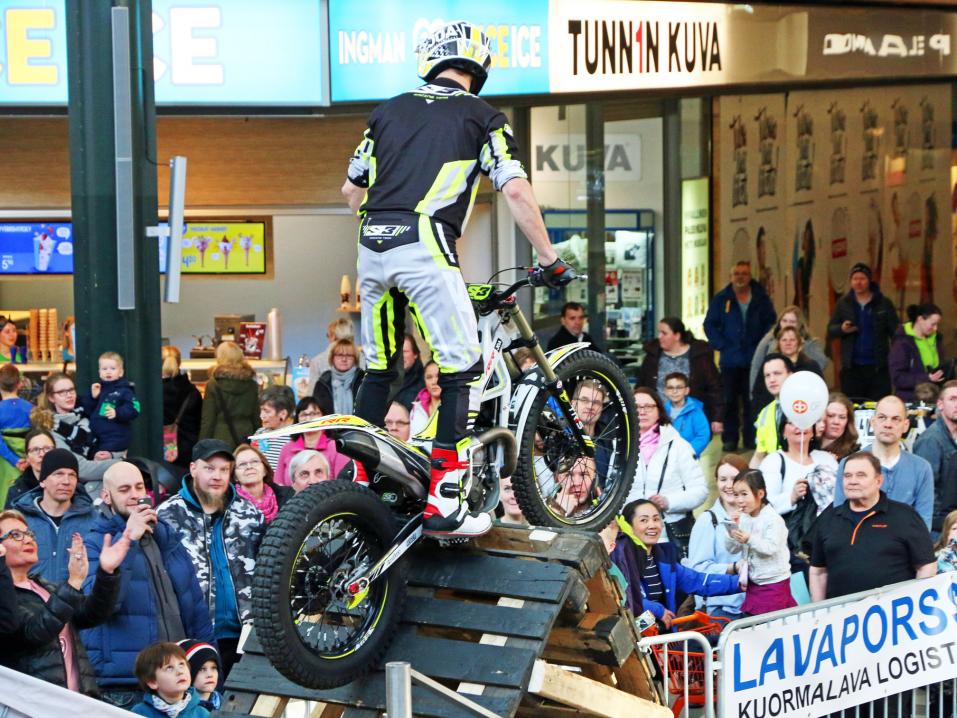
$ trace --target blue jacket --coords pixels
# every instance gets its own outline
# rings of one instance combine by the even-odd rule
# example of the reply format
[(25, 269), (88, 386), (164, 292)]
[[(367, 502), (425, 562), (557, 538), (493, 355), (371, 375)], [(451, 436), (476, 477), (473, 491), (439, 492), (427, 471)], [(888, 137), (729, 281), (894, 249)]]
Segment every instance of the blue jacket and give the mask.
[[(710, 596), (734, 594), (741, 592), (737, 575), (719, 574), (706, 574), (684, 566), (680, 562), (677, 548), (672, 543), (656, 544), (651, 550), (656, 561), (665, 593), (665, 604), (649, 600), (638, 567), (642, 566), (647, 550), (638, 545), (629, 537), (621, 535), (611, 556), (612, 560), (621, 570), (628, 582), (628, 605), (636, 615), (644, 610), (649, 610), (660, 620), (666, 610), (676, 612), (679, 592), (683, 600), (684, 596)], [(639, 587), (641, 604), (637, 605), (638, 593)]]
[[(30, 416), (33, 406), (30, 402), (20, 398), (12, 398), (0, 401), (0, 431), (5, 432), (12, 430), (22, 430), (21, 437), (30, 427)], [(14, 467), (21, 458), (0, 438), (0, 456)]]
[[(80, 634), (97, 675), (97, 683), (102, 686), (137, 686), (137, 680), (132, 672), (138, 651), (158, 640), (156, 600), (149, 567), (140, 541), (134, 541), (119, 569), (121, 585), (116, 607), (109, 621)], [(201, 590), (191, 561), (176, 532), (162, 518), (154, 528), (152, 537), (161, 553), (164, 565), (177, 600), (186, 637), (213, 643), (214, 637), (204, 596)], [(126, 521), (122, 516), (111, 514), (100, 514), (85, 539), (91, 568), (83, 590), (88, 594), (91, 590), (105, 535), (109, 534), (115, 542), (125, 529)]]
[[(913, 508), (921, 517), (929, 529), (931, 528), (934, 505), (934, 478), (932, 469), (928, 461), (914, 454), (902, 450), (898, 461), (893, 468), (881, 467), (884, 479), (881, 489), (891, 499), (905, 504)], [(843, 477), (846, 458), (839, 463), (833, 503), (834, 506), (839, 506), (846, 500), (843, 491)], [(862, 450), (872, 453), (872, 445)]]
[[(705, 412), (703, 403), (694, 397), (688, 396), (684, 405), (676, 416), (671, 419), (672, 424), (681, 436), (691, 445), (694, 450), (696, 457), (700, 457), (703, 452), (710, 442), (711, 438), (711, 430), (709, 421)], [(665, 403), (666, 412), (671, 416), (672, 404), (670, 400)]]
[(746, 320), (742, 316), (731, 283), (715, 295), (711, 301), (704, 323), (705, 334), (714, 349), (720, 352), (720, 368), (733, 368), (750, 367), (751, 360), (760, 341), (775, 323), (776, 317), (774, 306), (763, 287), (753, 279), (750, 284), (751, 298)]
[[(122, 377), (113, 381), (102, 381), (99, 395), (95, 400), (90, 394), (80, 398), (80, 402), (90, 419), (91, 430), (99, 441), (99, 449), (107, 451), (123, 451), (129, 447), (132, 432), (131, 423), (140, 414), (140, 404), (129, 381)], [(116, 411), (116, 417), (112, 420), (106, 418), (103, 414), (105, 410), (104, 403), (112, 405)]]
[[(178, 714), (178, 718), (205, 718), (210, 716), (210, 712), (205, 708), (200, 705), (199, 697), (194, 688), (190, 687), (188, 691), (190, 697), (190, 701), (188, 705), (182, 712)], [(153, 706), (151, 693), (146, 693), (142, 702), (135, 705), (131, 710), (132, 713), (153, 718), (168, 718), (168, 714), (162, 712), (158, 710)]]
[[(697, 518), (689, 538), (688, 563), (690, 568), (703, 573), (724, 573), (729, 565), (741, 559), (741, 554), (731, 554), (726, 547), (727, 530), (721, 523), (729, 517), (719, 498), (708, 510), (702, 512)], [(743, 592), (705, 599), (696, 597), (696, 608), (708, 612), (712, 610), (722, 610), (729, 613), (739, 614), (745, 597)]]
[(28, 526), (37, 536), (38, 562), (31, 573), (38, 573), (50, 583), (60, 583), (68, 580), (69, 548), (72, 542), (72, 536), (75, 532), (85, 537), (96, 519), (92, 501), (82, 486), (78, 484), (69, 510), (64, 514), (58, 528), (38, 505), (39, 500), (43, 498), (43, 487), (38, 487), (19, 497), (12, 507), (24, 514)]

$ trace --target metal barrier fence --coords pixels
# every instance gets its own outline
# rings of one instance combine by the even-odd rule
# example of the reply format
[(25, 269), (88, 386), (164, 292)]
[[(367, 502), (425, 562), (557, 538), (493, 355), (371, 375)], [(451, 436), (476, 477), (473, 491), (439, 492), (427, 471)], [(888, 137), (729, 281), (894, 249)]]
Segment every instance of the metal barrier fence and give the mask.
[[(809, 718), (825, 715), (839, 715), (843, 718), (957, 718), (957, 611), (957, 575), (944, 574), (935, 578), (911, 581), (730, 623), (721, 634), (714, 668), (717, 672), (717, 718), (778, 718), (798, 716)], [(772, 672), (785, 676), (785, 654), (793, 659), (794, 675), (803, 678), (816, 659), (815, 674), (824, 660), (832, 664), (812, 690), (799, 685), (801, 681), (785, 682), (758, 701), (742, 705), (740, 697), (742, 687), (760, 689), (765, 679), (765, 662), (775, 661)], [(855, 649), (855, 640), (868, 645), (870, 664), (852, 671), (844, 661)], [(761, 659), (761, 672), (756, 676), (740, 671), (743, 663), (754, 660), (755, 646), (766, 643), (771, 646)], [(886, 693), (903, 675), (909, 685), (902, 691), (864, 701), (884, 684)], [(846, 704), (836, 710), (826, 706), (837, 699)], [(941, 642), (928, 644), (928, 637), (942, 635)], [(760, 641), (748, 641), (748, 631)]]
[[(705, 718), (715, 718), (713, 647), (703, 633), (692, 630), (642, 638), (637, 645), (646, 652), (652, 652), (657, 656), (665, 694), (664, 699), (676, 718), (689, 718), (691, 708), (701, 708)], [(694, 650), (689, 650), (689, 644), (694, 644)]]

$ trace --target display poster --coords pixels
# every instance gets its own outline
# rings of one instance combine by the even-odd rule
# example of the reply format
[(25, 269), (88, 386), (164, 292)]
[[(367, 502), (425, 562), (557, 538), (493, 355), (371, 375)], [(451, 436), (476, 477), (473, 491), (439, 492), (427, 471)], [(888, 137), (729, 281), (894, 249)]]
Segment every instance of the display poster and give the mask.
[(503, 0), (487, 0), (477, 3), (460, 0), (424, 0), (414, 3), (400, 3), (393, 0), (370, 0), (361, 4), (350, 0), (329, 0), (331, 93), (334, 102), (384, 99), (413, 88), (418, 76), (415, 48), (425, 37), (448, 22), (465, 18), (481, 26), (490, 40), (492, 63), (488, 80), (482, 91), (483, 96), (534, 94), (549, 93), (548, 58), (549, 52), (548, 29), (549, 0), (524, 0), (520, 3)]
[(5, 222), (0, 224), (0, 274), (71, 274), (73, 266), (73, 240), (71, 223), (27, 223)]
[[(264, 223), (187, 223), (182, 240), (182, 274), (261, 274), (266, 272), (265, 227)], [(161, 267), (165, 267), (165, 257), (161, 257)]]
[(686, 327), (697, 337), (704, 337), (703, 324), (710, 298), (709, 289), (710, 265), (710, 194), (709, 177), (682, 180), (681, 212), (682, 216), (681, 235), (681, 275), (683, 279), (681, 293), (682, 318)]
[[(152, 0), (152, 16), (155, 91), (156, 103), (163, 105), (328, 105), (328, 93), (323, 91), (323, 68), (328, 52), (321, 39), (322, 19), (318, 0), (285, 0), (269, 3), (258, 0)], [(66, 105), (68, 84), (65, 0), (0, 0), (3, 31), (0, 35), (0, 105)]]
[[(266, 270), (266, 247), (265, 224), (261, 222), (189, 223), (185, 225), (182, 241), (182, 274), (264, 274)], [(74, 242), (71, 223), (30, 223), (2, 222), (0, 226), (0, 274), (73, 274)], [(166, 273), (168, 239), (160, 237), (159, 242), (159, 271)]]
[[(955, 248), (948, 240), (952, 191), (949, 144), (951, 91), (948, 85), (918, 85), (914, 86), (792, 92), (774, 96), (785, 117), (778, 143), (782, 196), (762, 207), (756, 196), (760, 166), (749, 156), (755, 149), (752, 133), (759, 130), (757, 105), (770, 105), (769, 96), (722, 97), (720, 103), (721, 222), (721, 272), (750, 251), (756, 278), (768, 289), (778, 310), (794, 303), (806, 315), (812, 336), (823, 338), (838, 299), (849, 291), (849, 270), (857, 261), (870, 265), (875, 283), (903, 317), (909, 304), (935, 302), (951, 314), (954, 308)], [(766, 230), (760, 241), (756, 235), (758, 225)]]
[(757, 716), (780, 716), (810, 718), (825, 715), (938, 682), (950, 682), (957, 671), (957, 652), (953, 638), (957, 633), (957, 614), (954, 610), (957, 593), (957, 574), (945, 573), (925, 580), (908, 582), (890, 590), (788, 622), (779, 621), (730, 633), (722, 648), (723, 666), (719, 687), (719, 699), (727, 716), (746, 718)]

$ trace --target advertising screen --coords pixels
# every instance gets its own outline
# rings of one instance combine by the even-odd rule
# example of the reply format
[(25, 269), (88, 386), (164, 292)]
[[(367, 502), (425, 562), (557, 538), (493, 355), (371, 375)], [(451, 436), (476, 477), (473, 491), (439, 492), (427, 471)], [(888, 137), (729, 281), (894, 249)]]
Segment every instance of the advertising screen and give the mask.
[(71, 274), (73, 267), (73, 240), (71, 223), (25, 223), (5, 222), (0, 224), (0, 274)]
[[(263, 222), (186, 222), (182, 243), (182, 274), (264, 274), (266, 270), (266, 228)], [(0, 222), (0, 275), (73, 274), (73, 233), (71, 223), (36, 223)], [(166, 250), (167, 238), (159, 238), (159, 271), (165, 274), (167, 263)]]

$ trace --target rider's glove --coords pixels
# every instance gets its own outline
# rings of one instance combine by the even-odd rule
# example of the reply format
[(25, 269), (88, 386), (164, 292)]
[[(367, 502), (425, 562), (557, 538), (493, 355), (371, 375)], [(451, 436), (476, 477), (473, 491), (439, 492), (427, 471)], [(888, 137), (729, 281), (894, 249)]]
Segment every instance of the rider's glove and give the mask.
[(554, 262), (546, 266), (539, 265), (542, 272), (541, 277), (542, 283), (548, 287), (557, 288), (565, 286), (578, 277), (574, 267), (558, 258)]

